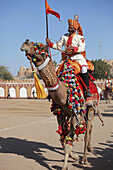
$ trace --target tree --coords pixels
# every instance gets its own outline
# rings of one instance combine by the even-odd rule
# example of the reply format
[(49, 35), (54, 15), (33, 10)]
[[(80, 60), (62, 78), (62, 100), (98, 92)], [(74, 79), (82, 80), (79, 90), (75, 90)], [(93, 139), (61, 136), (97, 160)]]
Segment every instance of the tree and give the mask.
[(8, 67), (2, 66), (0, 66), (0, 79), (5, 80), (14, 80), (14, 78), (12, 74), (8, 71)]
[[(110, 65), (106, 63), (108, 62), (103, 61), (100, 59), (98, 60), (91, 60), (91, 61), (94, 65), (94, 72), (93, 77), (94, 75), (95, 79), (104, 79), (108, 77), (109, 75), (110, 77)], [(107, 75), (105, 74), (107, 71)]]

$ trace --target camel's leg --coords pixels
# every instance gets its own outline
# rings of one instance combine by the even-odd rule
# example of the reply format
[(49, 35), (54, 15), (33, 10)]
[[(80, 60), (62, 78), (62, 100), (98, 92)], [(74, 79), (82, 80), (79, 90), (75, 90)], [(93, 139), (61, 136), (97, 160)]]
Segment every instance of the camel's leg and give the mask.
[(70, 151), (69, 156), (70, 157), (75, 160), (76, 160), (76, 163), (80, 162), (79, 161), (79, 157), (77, 153), (72, 153), (74, 152)]
[[(72, 141), (68, 139), (66, 141), (64, 152), (65, 150), (65, 156), (64, 161), (63, 170), (67, 170), (68, 168), (67, 169), (68, 158), (72, 149)], [(73, 129), (74, 129), (72, 121), (73, 121), (73, 117), (72, 116), (71, 121), (70, 131), (67, 137), (68, 138), (72, 139), (73, 137)]]
[(111, 104), (111, 100), (112, 100), (110, 93), (109, 95), (109, 104)]
[(88, 143), (89, 137), (89, 126), (87, 126), (87, 130), (84, 138), (84, 143), (85, 141), (84, 146), (84, 152), (82, 160), (82, 163), (87, 163), (88, 162), (87, 159), (87, 155), (86, 155)]
[(72, 145), (68, 144), (66, 144), (65, 147), (65, 157), (64, 161), (63, 170), (67, 170), (68, 168), (67, 169), (68, 160), (69, 156), (73, 159), (77, 161), (78, 162), (79, 161), (79, 157), (75, 152), (75, 155), (72, 151)]
[(92, 126), (93, 128), (92, 124), (89, 131), (89, 139), (87, 148), (89, 152), (93, 152), (93, 146), (92, 148), (91, 143), (92, 131)]
[(88, 162), (87, 159), (86, 151), (87, 153), (87, 149), (89, 146), (92, 151), (91, 147), (92, 148), (93, 147), (87, 145), (90, 144), (91, 144), (91, 140), (92, 126), (91, 127), (94, 116), (94, 110), (91, 106), (90, 108), (89, 106), (87, 114), (88, 120), (87, 125), (87, 129), (84, 139), (85, 144), (84, 148), (84, 152), (82, 160), (82, 163), (87, 163)]
[(68, 158), (69, 156), (77, 161), (79, 160), (79, 159), (78, 155), (73, 153), (72, 150), (72, 146), (73, 140), (72, 142), (74, 135), (73, 133), (76, 120), (75, 121), (75, 116), (72, 116), (71, 121), (70, 131), (67, 137), (67, 138), (71, 138), (70, 139), (66, 141), (65, 150), (65, 157), (63, 169), (64, 170), (68, 169), (67, 168)]
[(68, 144), (66, 144), (65, 147), (65, 155), (63, 169), (61, 170), (67, 170), (68, 168), (67, 167), (68, 159), (71, 149), (72, 151), (72, 146)]
[[(70, 131), (70, 135), (73, 139), (74, 137), (73, 133), (74, 129), (75, 125), (76, 127), (76, 120), (75, 115), (72, 119), (71, 130)], [(79, 161), (79, 157), (77, 153), (73, 153), (72, 150), (70, 150), (69, 157), (77, 161), (75, 162), (78, 163)]]

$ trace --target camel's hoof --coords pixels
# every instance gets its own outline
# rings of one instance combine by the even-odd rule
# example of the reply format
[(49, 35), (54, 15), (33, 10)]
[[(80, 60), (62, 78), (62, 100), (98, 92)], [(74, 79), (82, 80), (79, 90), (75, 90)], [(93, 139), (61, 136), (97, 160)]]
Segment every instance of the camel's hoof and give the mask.
[(94, 147), (90, 146), (88, 147), (87, 148), (88, 152), (92, 152), (93, 154), (93, 148)]
[(61, 169), (63, 170), (68, 170), (67, 166), (66, 168)]
[(86, 156), (83, 156), (82, 161), (79, 163), (84, 164), (88, 164), (88, 161)]
[(84, 164), (86, 164), (84, 165), (88, 164), (88, 161), (82, 161), (79, 163)]
[(104, 126), (104, 123), (102, 123), (102, 126)]

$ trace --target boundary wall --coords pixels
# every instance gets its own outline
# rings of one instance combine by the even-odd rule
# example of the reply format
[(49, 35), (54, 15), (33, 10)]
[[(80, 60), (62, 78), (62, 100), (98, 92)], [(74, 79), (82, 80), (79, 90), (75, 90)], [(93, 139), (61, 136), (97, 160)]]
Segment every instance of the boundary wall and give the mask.
[[(10, 94), (9, 98), (33, 98), (37, 96), (36, 93), (35, 83), (34, 80), (26, 80), (10, 81), (4, 81), (0, 80), (0, 98), (8, 98), (8, 93)], [(44, 88), (47, 93), (47, 89), (46, 89), (44, 84), (43, 81), (40, 81), (40, 82)]]
[[(36, 95), (36, 91), (35, 84), (34, 80), (20, 80), (6, 81), (0, 80), (0, 98), (7, 98), (8, 96), (8, 91), (10, 95), (10, 98), (35, 98), (33, 97), (37, 98)], [(102, 91), (105, 89), (105, 80), (96, 80), (95, 83)], [(47, 88), (45, 88), (45, 85), (43, 81), (41, 79), (40, 82), (44, 88), (46, 93), (48, 93)], [(113, 79), (112, 82), (113, 84)]]

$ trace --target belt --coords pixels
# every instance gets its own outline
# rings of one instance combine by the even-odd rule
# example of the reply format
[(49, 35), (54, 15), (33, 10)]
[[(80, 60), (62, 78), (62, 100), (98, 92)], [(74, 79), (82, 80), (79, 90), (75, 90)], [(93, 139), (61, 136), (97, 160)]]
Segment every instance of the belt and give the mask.
[(80, 53), (68, 53), (62, 52), (62, 59), (70, 58), (71, 57), (75, 55), (82, 54)]

